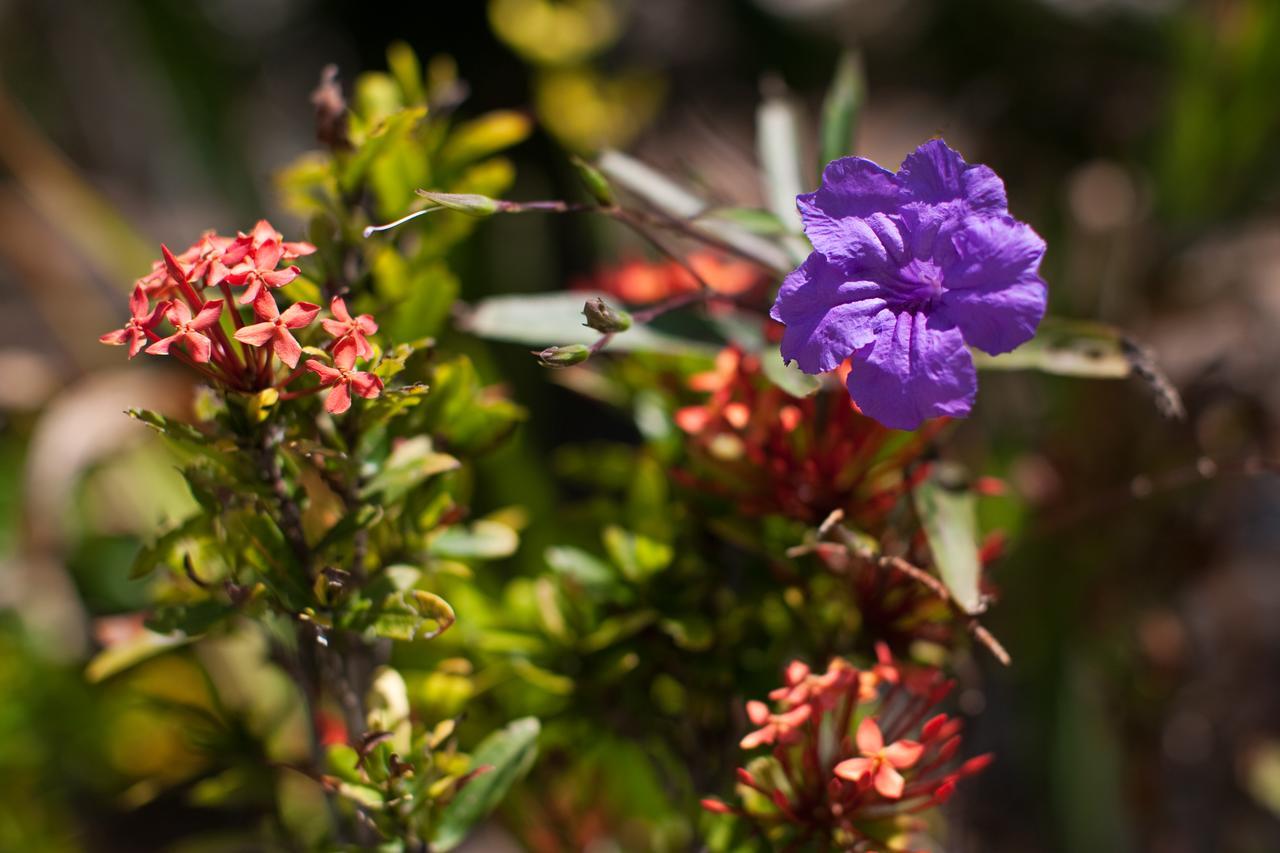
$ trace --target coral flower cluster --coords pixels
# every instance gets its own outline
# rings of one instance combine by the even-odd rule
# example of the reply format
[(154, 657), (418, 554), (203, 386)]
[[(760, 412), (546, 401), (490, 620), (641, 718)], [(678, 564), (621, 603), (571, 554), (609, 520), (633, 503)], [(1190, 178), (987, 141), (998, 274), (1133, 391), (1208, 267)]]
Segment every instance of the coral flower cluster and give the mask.
[(691, 252), (681, 264), (671, 260), (656, 262), (634, 259), (606, 269), (574, 283), (574, 289), (599, 291), (632, 305), (650, 304), (696, 292), (701, 288), (699, 277), (718, 295), (728, 297), (738, 296), (764, 286), (767, 282), (757, 267), (749, 263), (729, 258), (709, 249)]
[[(322, 307), (300, 300), (281, 309), (275, 293), (300, 277), (300, 268), (287, 262), (316, 252), (313, 244), (289, 242), (265, 220), (231, 238), (208, 231), (179, 255), (162, 246), (162, 258), (153, 262), (151, 272), (136, 281), (129, 301), (130, 317), (123, 327), (100, 336), (103, 344), (127, 346), (130, 359), (142, 352), (178, 358), (224, 389), (249, 394), (276, 387), (284, 400), (329, 389), (324, 407), (335, 415), (350, 408), (352, 392), (366, 398), (379, 396), (383, 386), (377, 375), (355, 369), (356, 358), (370, 359), (376, 354), (367, 337), (378, 330), (371, 315), (352, 316), (341, 296), (334, 296), (320, 327), (332, 338), (325, 344), (333, 363), (310, 358), (301, 370), (297, 367), (304, 349), (295, 336), (312, 327)], [(319, 383), (302, 389), (293, 387), (310, 373)]]
[(935, 710), (955, 685), (935, 668), (896, 664), (883, 644), (879, 645), (877, 664), (863, 670), (837, 657), (822, 674), (795, 660), (787, 667), (784, 685), (768, 694), (775, 707), (759, 701), (747, 702), (747, 714), (755, 728), (742, 739), (740, 746), (749, 750), (769, 746), (771, 751), (738, 771), (738, 806), (714, 798), (702, 801), (708, 812), (737, 815), (774, 844), (799, 844), (837, 838), (841, 849), (857, 851), (903, 849), (918, 822), (917, 815), (948, 800), (959, 781), (984, 769), (993, 758), (986, 754), (959, 763), (962, 721)]
[(705, 396), (702, 402), (677, 410), (675, 422), (690, 438), (691, 463), (675, 475), (688, 486), (733, 500), (745, 512), (752, 515), (778, 514), (816, 525), (834, 509), (842, 509), (851, 520), (870, 528), (901, 499), (907, 485), (905, 470), (923, 452), (929, 439), (945, 422), (937, 421), (903, 444), (893, 432), (859, 413), (840, 389), (825, 390), (806, 397), (792, 397), (765, 377), (758, 357), (731, 346), (719, 353), (713, 370), (693, 376), (688, 382), (689, 389)]

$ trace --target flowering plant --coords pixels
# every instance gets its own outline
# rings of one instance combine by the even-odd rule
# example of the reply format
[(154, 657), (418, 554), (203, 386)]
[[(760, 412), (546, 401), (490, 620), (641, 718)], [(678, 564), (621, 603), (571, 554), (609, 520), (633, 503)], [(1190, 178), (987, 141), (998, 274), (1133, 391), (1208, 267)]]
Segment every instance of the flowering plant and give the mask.
[[(137, 558), (134, 576), (153, 578), (147, 627), (111, 636), (93, 676), (112, 679), (148, 656), (244, 631), (260, 639), (305, 711), (305, 744), (266, 766), (302, 786), (282, 812), (320, 815), (284, 828), (315, 849), (449, 850), (499, 807), (509, 831), (534, 850), (612, 843), (633, 848), (920, 850), (939, 806), (992, 758), (966, 755), (949, 701), (952, 661), (975, 645), (1007, 664), (1011, 656), (982, 623), (999, 590), (990, 574), (1004, 540), (979, 526), (978, 502), (1002, 489), (943, 458), (954, 421), (974, 408), (977, 367), (1011, 367), (995, 357), (1026, 344), (1016, 365), (1060, 372), (1061, 351), (1034, 339), (1049, 297), (1039, 270), (1045, 242), (1009, 214), (1003, 182), (936, 139), (925, 143), (893, 174), (862, 157), (831, 157), (818, 189), (765, 210), (714, 207), (672, 179), (616, 151), (571, 163), (583, 186), (582, 200), (506, 200), (513, 166), (499, 153), (530, 133), (519, 112), (455, 121), (462, 86), (447, 59), (422, 68), (407, 47), (392, 48), (388, 72), (362, 75), (352, 110), (333, 70), (313, 96), (322, 151), (298, 159), (279, 179), (288, 206), (309, 219), (307, 240), (289, 241), (265, 220), (231, 237), (208, 232), (180, 254), (167, 250), (133, 286), (127, 322), (101, 342), (182, 364), (203, 386), (190, 418), (133, 411), (172, 444), (199, 509), (161, 533)], [(657, 258), (628, 260), (559, 292), (468, 299), (452, 254), (485, 218), (584, 213), (614, 224)], [(564, 440), (551, 454), (535, 452), (515, 397), (532, 374), (590, 401), (592, 415), (549, 420), (569, 432), (609, 417), (626, 427), (628, 440)], [(781, 182), (776, 163), (802, 161), (762, 133), (767, 189)], [(766, 750), (737, 771), (737, 795), (729, 801), (700, 796), (729, 786), (738, 750)], [(533, 346), (535, 369), (489, 341)], [(1093, 328), (1115, 357), (1126, 358), (1120, 333)], [(784, 685), (740, 707), (775, 681), (786, 660)], [(800, 660), (830, 661), (820, 674)]]

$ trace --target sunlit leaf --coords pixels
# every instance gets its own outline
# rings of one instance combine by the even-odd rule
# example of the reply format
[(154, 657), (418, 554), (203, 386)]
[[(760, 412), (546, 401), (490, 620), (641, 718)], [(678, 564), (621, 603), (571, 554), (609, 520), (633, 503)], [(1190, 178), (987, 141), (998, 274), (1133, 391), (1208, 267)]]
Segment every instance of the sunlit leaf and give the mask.
[(86, 666), (84, 678), (91, 683), (100, 682), (162, 653), (190, 643), (193, 638), (179, 634), (160, 634), (150, 631), (142, 631), (132, 638), (122, 643), (110, 647), (97, 654)]
[(472, 827), (497, 807), (513, 784), (526, 775), (532, 767), (536, 758), (540, 724), (536, 718), (529, 717), (516, 720), (503, 729), (488, 736), (472, 754), (472, 767), (488, 769), (471, 779), (445, 808), (432, 841), (432, 849), (443, 851), (451, 850), (461, 843)]
[(938, 573), (957, 605), (967, 613), (980, 613), (985, 607), (980, 589), (981, 567), (975, 497), (962, 471), (946, 463), (937, 463), (927, 478), (914, 489), (914, 500)]
[(595, 165), (616, 185), (627, 190), (665, 214), (679, 220), (689, 221), (691, 229), (721, 241), (780, 274), (794, 266), (787, 251), (775, 242), (730, 222), (698, 219), (711, 207), (706, 201), (655, 169), (616, 150), (608, 150), (601, 153)]
[(1133, 367), (1123, 348), (1121, 330), (1104, 324), (1050, 317), (1045, 317), (1035, 337), (1011, 352), (997, 356), (975, 352), (975, 364), (982, 369), (1013, 370), (1032, 369), (1054, 374), (1092, 378), (1123, 378), (1130, 375)]
[(850, 154), (865, 96), (865, 82), (860, 55), (855, 52), (845, 52), (841, 56), (823, 104), (820, 137), (820, 168), (827, 163)]
[[(476, 336), (536, 347), (592, 343), (599, 339), (599, 333), (582, 325), (583, 304), (589, 299), (605, 295), (584, 291), (491, 297), (474, 305), (462, 322), (464, 328)], [(610, 349), (622, 351), (643, 351), (676, 354), (714, 355), (715, 348), (710, 345), (664, 333), (647, 326), (638, 325), (616, 336), (610, 344)]]
[(760, 354), (760, 363), (762, 371), (768, 380), (792, 397), (808, 397), (822, 388), (822, 381), (820, 377), (806, 374), (793, 364), (786, 364), (776, 346)]
[(497, 521), (481, 519), (470, 525), (454, 525), (441, 531), (432, 538), (428, 546), (428, 551), (435, 556), (456, 559), (498, 559), (510, 556), (518, 549), (519, 539), (518, 533), (510, 527)]
[(403, 641), (427, 640), (435, 638), (452, 626), (456, 618), (452, 607), (441, 597), (433, 593), (417, 589), (394, 592), (380, 602), (372, 619), (371, 629), (378, 636)]

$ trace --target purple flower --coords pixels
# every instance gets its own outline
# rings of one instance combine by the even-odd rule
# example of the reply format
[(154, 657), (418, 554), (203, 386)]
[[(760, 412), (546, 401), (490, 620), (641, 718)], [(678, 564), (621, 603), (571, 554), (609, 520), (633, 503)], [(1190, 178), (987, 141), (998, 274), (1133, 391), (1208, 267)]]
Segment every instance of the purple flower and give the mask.
[(1046, 307), (1046, 285), (1037, 272), (1046, 244), (1029, 226), (1009, 216), (1003, 182), (989, 167), (968, 164), (939, 138), (921, 145), (894, 174), (861, 157), (845, 157), (827, 165), (818, 191), (797, 197), (804, 228), (815, 249), (801, 266), (786, 276), (770, 315), (786, 326), (781, 345), (782, 358), (810, 374), (827, 372), (852, 359), (846, 387), (863, 412), (891, 428), (916, 429), (926, 417), (967, 415), (976, 394), (976, 375), (969, 345), (993, 354), (1010, 351), (1033, 336)]

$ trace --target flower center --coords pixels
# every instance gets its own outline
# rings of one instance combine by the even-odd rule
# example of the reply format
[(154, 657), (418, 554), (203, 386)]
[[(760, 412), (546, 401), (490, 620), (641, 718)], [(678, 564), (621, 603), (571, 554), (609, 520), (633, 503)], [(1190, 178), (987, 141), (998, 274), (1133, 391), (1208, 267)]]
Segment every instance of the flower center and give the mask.
[(892, 278), (891, 297), (892, 307), (904, 310), (927, 310), (932, 308), (940, 301), (944, 288), (944, 272), (933, 260), (916, 258), (900, 266)]

